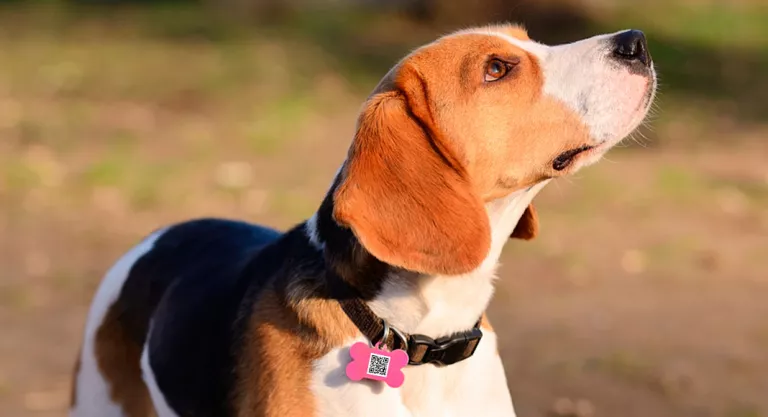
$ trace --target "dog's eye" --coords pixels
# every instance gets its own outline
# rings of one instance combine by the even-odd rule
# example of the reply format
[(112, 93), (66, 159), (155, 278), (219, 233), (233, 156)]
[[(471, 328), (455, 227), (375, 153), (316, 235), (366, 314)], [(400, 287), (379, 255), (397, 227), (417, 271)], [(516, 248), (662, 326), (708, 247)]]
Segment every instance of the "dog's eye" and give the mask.
[(487, 64), (485, 69), (485, 73), (484, 80), (488, 82), (496, 81), (502, 78), (508, 73), (509, 69), (509, 65), (505, 62), (498, 59), (491, 59)]

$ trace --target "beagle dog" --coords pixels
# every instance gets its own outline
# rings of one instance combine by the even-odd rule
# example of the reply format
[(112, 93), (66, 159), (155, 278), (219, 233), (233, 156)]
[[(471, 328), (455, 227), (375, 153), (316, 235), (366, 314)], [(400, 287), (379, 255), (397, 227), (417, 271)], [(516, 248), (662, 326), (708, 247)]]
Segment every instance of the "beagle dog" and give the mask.
[[(655, 96), (656, 76), (643, 32), (632, 30), (602, 35), (551, 47), (531, 40), (522, 28), (509, 24), (460, 30), (411, 52), (387, 73), (363, 105), (348, 155), (314, 216), (285, 232), (234, 220), (198, 219), (155, 230), (110, 268), (93, 299), (74, 376), (71, 417), (174, 417), (515, 416), (494, 331), (484, 314), (493, 293), (496, 265), (505, 242), (511, 238), (530, 239), (537, 235), (538, 219), (531, 200), (551, 179), (566, 175), (594, 162), (642, 123)], [(352, 345), (381, 352), (405, 351), (402, 385), (394, 387), (375, 379), (354, 380), (347, 373)]]

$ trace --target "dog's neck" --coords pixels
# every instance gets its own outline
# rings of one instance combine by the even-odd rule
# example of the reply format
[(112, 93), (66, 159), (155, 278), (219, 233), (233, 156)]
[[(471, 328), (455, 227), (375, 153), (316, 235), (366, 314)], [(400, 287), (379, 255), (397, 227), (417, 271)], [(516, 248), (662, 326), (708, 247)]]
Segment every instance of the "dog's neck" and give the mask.
[(468, 273), (456, 276), (426, 275), (404, 270), (379, 261), (363, 248), (350, 230), (337, 224), (333, 218), (333, 192), (336, 186), (335, 182), (317, 213), (306, 223), (307, 234), (314, 245), (323, 250), (326, 260), (326, 266), (357, 290), (376, 314), (404, 332), (423, 334), (433, 337), (438, 337), (471, 328), (486, 309), (493, 293), (496, 270), (502, 250), (527, 206), (548, 181), (544, 181), (529, 188), (517, 191), (507, 196), (487, 203), (486, 208), (492, 232), (492, 240), (489, 252), (480, 266)]

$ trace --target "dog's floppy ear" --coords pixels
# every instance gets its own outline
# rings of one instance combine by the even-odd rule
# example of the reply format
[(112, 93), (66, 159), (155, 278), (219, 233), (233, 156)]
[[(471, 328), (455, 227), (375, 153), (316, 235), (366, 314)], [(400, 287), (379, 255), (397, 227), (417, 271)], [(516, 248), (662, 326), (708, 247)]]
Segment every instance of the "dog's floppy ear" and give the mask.
[(534, 238), (538, 235), (539, 225), (538, 216), (533, 204), (529, 204), (519, 220), (510, 238), (516, 238), (526, 240), (530, 240)]
[(392, 265), (423, 273), (459, 274), (471, 271), (483, 261), (490, 247), (490, 226), (482, 201), (474, 191), (463, 167), (448, 144), (441, 140), (433, 127), (426, 101), (427, 92), (419, 74), (414, 68), (400, 68), (392, 87), (369, 98), (359, 118), (357, 132), (341, 174), (341, 181), (334, 194), (334, 217), (339, 224), (349, 227), (364, 247), (377, 258)]

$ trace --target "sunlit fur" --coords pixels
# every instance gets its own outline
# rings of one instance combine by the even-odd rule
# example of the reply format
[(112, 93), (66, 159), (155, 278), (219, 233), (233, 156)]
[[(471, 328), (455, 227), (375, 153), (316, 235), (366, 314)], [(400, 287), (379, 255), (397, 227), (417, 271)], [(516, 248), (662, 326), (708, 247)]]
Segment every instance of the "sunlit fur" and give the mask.
[[(497, 25), (458, 31), (415, 50), (390, 70), (363, 105), (349, 154), (338, 171), (324, 203), (331, 207), (283, 235), (255, 226), (236, 226), (246, 241), (263, 244), (269, 260), (252, 254), (258, 262), (248, 274), (267, 274), (267, 266), (294, 271), (302, 262), (329, 267), (333, 242), (323, 235), (322, 223), (355, 237), (355, 256), (371, 258), (387, 267), (367, 305), (380, 317), (404, 332), (439, 337), (470, 328), (483, 316), (493, 294), (498, 260), (508, 238), (533, 239), (539, 229), (532, 200), (552, 179), (568, 175), (597, 160), (644, 121), (657, 89), (654, 69), (634, 73), (609, 57), (611, 33), (564, 45), (548, 46), (531, 40), (519, 25)], [(277, 271), (255, 280), (259, 297), (243, 310), (238, 354), (230, 403), (222, 406), (238, 417), (275, 416), (371, 416), (404, 417), (427, 416), (515, 416), (505, 373), (497, 348), (495, 332), (484, 317), (481, 326), (484, 336), (472, 358), (447, 367), (422, 366), (405, 368), (405, 384), (397, 389), (369, 382), (350, 383), (343, 371), (351, 343), (366, 341), (334, 300), (317, 292), (326, 282), (313, 275), (276, 277)], [(173, 227), (156, 233), (127, 253), (108, 273), (94, 299), (87, 324), (71, 415), (75, 417), (144, 417), (126, 394), (131, 385), (144, 384), (159, 417), (177, 417), (168, 398), (194, 405), (186, 395), (167, 397), (151, 359), (164, 357), (173, 362), (175, 352), (156, 346), (164, 356), (153, 356), (149, 342), (166, 334), (142, 329), (148, 337), (141, 356), (141, 377), (126, 381), (99, 358), (98, 352), (118, 353), (120, 346), (96, 346), (95, 336), (137, 259), (154, 250), (154, 241), (173, 233)], [(202, 261), (226, 259), (243, 246), (224, 225), (215, 243), (221, 252)], [(508, 76), (486, 83), (483, 69), (490, 56), (514, 62)], [(170, 258), (197, 273), (195, 260), (166, 247), (153, 262), (167, 265)], [(586, 146), (593, 148), (578, 155), (564, 170), (553, 169), (553, 162), (562, 152)], [(150, 323), (178, 324), (183, 314), (171, 308), (162, 318), (153, 313)], [(192, 227), (191, 242), (211, 245), (204, 233)], [(185, 380), (171, 376), (171, 388), (190, 388)], [(229, 276), (211, 274), (210, 279), (242, 279), (231, 271)], [(198, 305), (183, 297), (174, 301), (185, 307)], [(372, 278), (351, 270), (358, 283)], [(125, 303), (129, 311), (148, 300)], [(194, 302), (211, 303), (205, 293)], [(210, 376), (199, 370), (200, 382)], [(526, 384), (510, 375), (512, 384)], [(175, 282), (172, 288), (191, 284)]]

